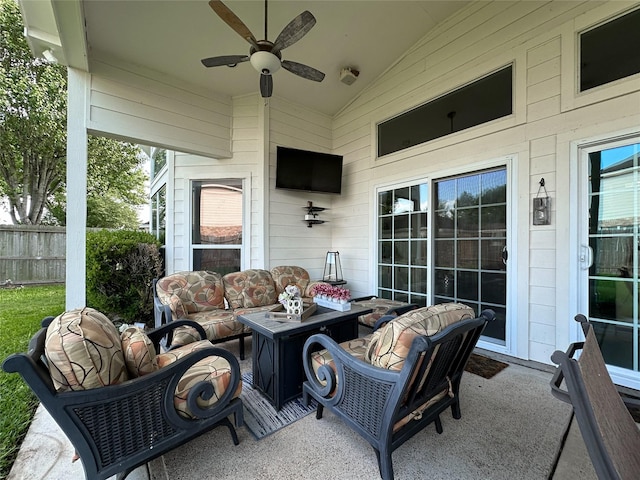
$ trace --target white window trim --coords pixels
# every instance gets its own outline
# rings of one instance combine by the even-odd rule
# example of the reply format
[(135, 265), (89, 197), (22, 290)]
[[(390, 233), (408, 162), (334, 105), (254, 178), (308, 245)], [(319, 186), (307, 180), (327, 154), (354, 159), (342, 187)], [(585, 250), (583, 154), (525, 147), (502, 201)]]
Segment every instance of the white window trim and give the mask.
[[(370, 223), (373, 229), (370, 248), (372, 253), (370, 266), (371, 292), (378, 292), (378, 217), (377, 200), (379, 192), (424, 183), (429, 185), (429, 197), (431, 201), (433, 182), (442, 178), (461, 175), (481, 170), (505, 166), (507, 171), (507, 212), (508, 224), (507, 249), (509, 253), (509, 270), (507, 288), (507, 333), (504, 346), (482, 340), (478, 342), (478, 347), (491, 351), (521, 358), (529, 358), (529, 317), (527, 309), (528, 301), (528, 292), (520, 292), (518, 288), (520, 284), (529, 285), (526, 281), (526, 269), (519, 269), (519, 265), (528, 265), (528, 242), (519, 241), (520, 237), (526, 239), (529, 229), (530, 217), (527, 213), (526, 220), (518, 214), (522, 209), (518, 197), (518, 153), (476, 162), (470, 162), (463, 166), (437, 171), (430, 175), (393, 182), (382, 182), (373, 186), (371, 205), (375, 206), (370, 210)], [(431, 271), (433, 267), (432, 244), (433, 207), (430, 203), (427, 215), (427, 221), (430, 226), (427, 253)], [(430, 296), (427, 301), (432, 301), (433, 295), (432, 276), (430, 271), (427, 286)], [(520, 277), (522, 271), (525, 283)], [(525, 209), (528, 213), (528, 201)], [(520, 248), (521, 243), (527, 244)]]
[[(225, 172), (225, 176), (218, 176), (217, 178), (224, 179), (234, 178), (242, 181), (243, 198), (242, 229), (243, 229), (242, 242), (240, 246), (241, 252), (241, 270), (245, 269), (250, 265), (251, 213), (251, 201), (249, 192), (251, 188), (251, 176), (249, 172)], [(207, 180), (215, 181), (217, 176), (203, 174), (199, 175), (193, 175), (183, 181), (183, 185), (184, 191), (188, 197), (184, 199), (185, 203), (185, 221), (183, 227), (183, 236), (186, 240), (185, 248), (188, 248), (188, 262), (189, 268), (192, 268), (193, 262), (193, 251), (194, 247), (193, 243), (191, 222), (193, 209), (191, 192), (192, 182)], [(232, 248), (238, 248), (235, 244)], [(221, 248), (218, 246), (211, 248)]]
[(564, 26), (562, 35), (561, 76), (561, 112), (565, 112), (597, 103), (634, 92), (640, 91), (640, 73), (627, 77), (581, 92), (579, 88), (579, 37), (580, 33), (592, 27), (599, 25), (637, 9), (637, 3), (631, 6), (625, 2), (608, 2), (603, 5), (587, 12)]

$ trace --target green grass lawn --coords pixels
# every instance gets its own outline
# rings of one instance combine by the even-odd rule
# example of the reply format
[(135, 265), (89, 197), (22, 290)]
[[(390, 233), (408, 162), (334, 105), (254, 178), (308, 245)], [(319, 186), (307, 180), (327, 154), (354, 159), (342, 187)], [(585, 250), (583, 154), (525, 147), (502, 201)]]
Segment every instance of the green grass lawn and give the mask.
[[(41, 286), (16, 289), (0, 289), (0, 364), (9, 354), (26, 351), (30, 338), (40, 327), (41, 320), (46, 316), (57, 315), (64, 311), (65, 295), (64, 286)], [(17, 453), (20, 444), (26, 433), (38, 402), (34, 396), (18, 374), (8, 374), (0, 369), (0, 480), (6, 478)]]

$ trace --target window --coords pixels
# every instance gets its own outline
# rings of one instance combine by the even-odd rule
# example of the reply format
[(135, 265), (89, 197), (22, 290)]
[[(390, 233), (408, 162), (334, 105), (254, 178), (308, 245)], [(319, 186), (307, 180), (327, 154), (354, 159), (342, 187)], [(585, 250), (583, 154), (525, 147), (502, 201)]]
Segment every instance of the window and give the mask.
[(241, 270), (241, 257), (243, 238), (242, 220), (243, 216), (243, 192), (241, 179), (219, 179), (192, 182), (192, 240), (193, 270), (211, 270), (223, 274)]
[(640, 10), (636, 10), (585, 32), (580, 35), (580, 92), (633, 75), (640, 72), (640, 20)]
[(506, 310), (507, 270), (503, 255), (506, 251), (507, 237), (507, 220), (506, 167), (493, 170), (472, 173), (452, 178), (445, 178), (434, 183), (434, 236), (433, 254), (434, 262), (434, 303), (460, 302), (472, 307), (478, 314), (487, 307), (496, 311), (496, 320), (486, 327), (484, 334), (485, 339), (500, 345), (506, 345)]
[(428, 265), (427, 261), (428, 231), (427, 223), (428, 187), (426, 183), (378, 192), (378, 297), (413, 303), (423, 306), (428, 305), (427, 294)]
[(156, 147), (151, 147), (150, 153), (151, 169), (150, 167), (151, 176), (151, 180), (153, 180), (165, 166), (167, 161), (167, 152), (165, 149)]
[(511, 65), (430, 102), (384, 122), (378, 125), (378, 157), (398, 151), (512, 114), (513, 110), (512, 94), (513, 90), (513, 67)]
[(150, 232), (163, 244), (165, 244), (166, 230), (166, 184), (157, 190), (151, 199)]

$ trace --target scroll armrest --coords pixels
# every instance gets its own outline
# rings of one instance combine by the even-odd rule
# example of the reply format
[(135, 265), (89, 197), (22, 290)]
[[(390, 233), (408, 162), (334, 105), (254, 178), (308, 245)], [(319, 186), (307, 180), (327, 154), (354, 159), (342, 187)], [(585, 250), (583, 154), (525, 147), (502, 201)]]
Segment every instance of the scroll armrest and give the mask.
[[(343, 396), (345, 389), (345, 369), (350, 370), (367, 392), (374, 392), (377, 397), (373, 399), (370, 395), (349, 399), (355, 402), (360, 402), (363, 409), (374, 409), (373, 405), (378, 405), (380, 410), (389, 404), (388, 400), (402, 387), (403, 379), (401, 372), (375, 367), (361, 360), (354, 357), (341, 348), (334, 340), (323, 334), (315, 334), (306, 340), (303, 351), (303, 364), (307, 378), (306, 387), (317, 400), (324, 399), (326, 403), (334, 403)], [(331, 355), (335, 365), (335, 370), (328, 365), (321, 365), (316, 376), (312, 366), (312, 353), (318, 350), (318, 346), (326, 348)]]

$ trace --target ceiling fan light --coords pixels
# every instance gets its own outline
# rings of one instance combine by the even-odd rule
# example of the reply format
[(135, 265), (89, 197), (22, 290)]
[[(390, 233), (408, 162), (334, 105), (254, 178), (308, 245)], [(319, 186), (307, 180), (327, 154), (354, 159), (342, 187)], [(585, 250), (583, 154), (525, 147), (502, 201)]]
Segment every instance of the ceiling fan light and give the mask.
[(281, 68), (281, 64), (280, 60), (277, 56), (270, 52), (264, 51), (258, 51), (251, 54), (250, 61), (253, 67), (260, 73), (270, 75), (274, 73)]

